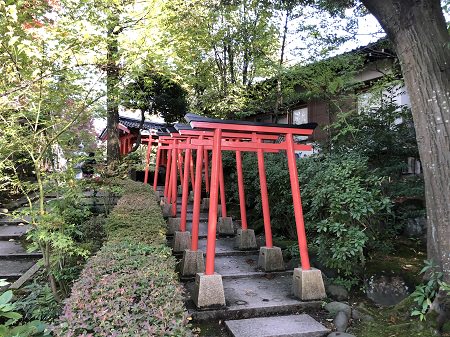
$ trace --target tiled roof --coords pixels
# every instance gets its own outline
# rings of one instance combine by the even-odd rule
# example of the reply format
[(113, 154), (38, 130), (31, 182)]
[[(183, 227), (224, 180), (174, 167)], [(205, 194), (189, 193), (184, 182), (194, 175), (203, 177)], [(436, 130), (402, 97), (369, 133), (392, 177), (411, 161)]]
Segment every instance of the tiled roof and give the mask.
[[(127, 127), (128, 128), (135, 128), (135, 129), (139, 128), (141, 120), (139, 119), (131, 118), (129, 117), (119, 116), (119, 123)], [(148, 121), (146, 120), (143, 125), (141, 129), (144, 130), (155, 130), (155, 132), (159, 132), (163, 131), (166, 127), (167, 125), (164, 123), (160, 123)], [(107, 138), (106, 137), (107, 129), (105, 128), (100, 134), (98, 138), (103, 140)]]

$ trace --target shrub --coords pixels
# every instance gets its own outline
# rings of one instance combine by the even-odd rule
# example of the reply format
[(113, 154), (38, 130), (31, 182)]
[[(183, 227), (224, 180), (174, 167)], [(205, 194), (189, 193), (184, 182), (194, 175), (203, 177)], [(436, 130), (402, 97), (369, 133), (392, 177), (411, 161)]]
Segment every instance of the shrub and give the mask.
[[(15, 311), (17, 307), (16, 303), (12, 301), (13, 297), (13, 293), (10, 289), (4, 292), (0, 292), (0, 336), (5, 337), (49, 337), (47, 326), (43, 322), (35, 320), (18, 326), (18, 322), (24, 317), (21, 314)], [(9, 284), (4, 279), (0, 279), (0, 288)]]
[(191, 332), (187, 326), (188, 321), (183, 303), (182, 290), (174, 270), (176, 261), (171, 254), (171, 250), (165, 246), (165, 234), (163, 218), (155, 196), (148, 186), (133, 182), (129, 182), (132, 188), (124, 186), (128, 183), (124, 184), (123, 196), (113, 210), (105, 225), (107, 241), (95, 257), (91, 258), (83, 270), (80, 279), (74, 284), (71, 295), (66, 301), (64, 312), (54, 330), (57, 336), (122, 336), (190, 336)]
[(34, 320), (49, 322), (51, 322), (58, 318), (61, 313), (61, 306), (55, 299), (51, 290), (48, 284), (42, 284), (35, 281), (21, 289), (27, 291), (26, 295), (18, 299), (15, 303), (17, 309), (24, 313), (24, 318), (29, 321)]
[[(357, 155), (321, 155), (302, 159), (297, 162), (305, 221), (309, 241), (316, 249), (320, 262), (326, 266), (335, 269), (341, 277), (350, 278), (356, 273), (357, 267), (363, 265), (367, 251), (379, 247), (393, 231), (385, 224), (390, 212), (390, 201), (382, 195), (380, 178), (368, 169), (367, 158)], [(295, 222), (287, 161), (285, 154), (265, 154), (265, 160), (271, 218), (273, 233), (296, 238)], [(253, 200), (254, 204), (247, 204), (250, 219), (261, 218), (261, 200), (256, 155), (247, 153), (243, 159), (244, 176), (247, 200)], [(233, 200), (238, 200), (236, 189), (232, 184), (236, 184), (234, 161), (229, 155), (224, 160), (229, 177), (227, 190)]]
[(317, 157), (299, 161), (300, 180), (305, 182), (303, 189), (303, 201), (308, 232), (313, 233), (315, 245), (318, 249), (318, 255), (321, 261), (327, 266), (338, 270), (340, 274), (347, 277), (355, 273), (355, 266), (363, 265), (365, 260), (364, 249), (369, 250), (377, 248), (392, 232), (386, 224), (390, 211), (390, 200), (382, 195), (381, 190), (382, 179), (368, 171), (367, 158), (356, 155), (337, 155), (333, 156)]

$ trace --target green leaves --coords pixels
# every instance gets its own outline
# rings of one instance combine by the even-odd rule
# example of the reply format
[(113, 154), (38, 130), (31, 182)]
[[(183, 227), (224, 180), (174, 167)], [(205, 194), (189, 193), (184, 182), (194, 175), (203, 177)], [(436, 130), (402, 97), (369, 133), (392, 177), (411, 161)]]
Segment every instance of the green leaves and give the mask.
[(418, 285), (412, 295), (413, 301), (417, 303), (417, 307), (412, 310), (411, 316), (418, 316), (421, 321), (426, 319), (426, 315), (432, 306), (432, 304), (436, 297), (438, 293), (438, 291), (442, 291), (444, 293), (450, 294), (450, 284), (443, 281), (444, 274), (440, 271), (433, 260), (425, 260), (424, 263), (425, 265), (420, 272), (420, 274), (424, 274), (429, 280), (424, 284)]

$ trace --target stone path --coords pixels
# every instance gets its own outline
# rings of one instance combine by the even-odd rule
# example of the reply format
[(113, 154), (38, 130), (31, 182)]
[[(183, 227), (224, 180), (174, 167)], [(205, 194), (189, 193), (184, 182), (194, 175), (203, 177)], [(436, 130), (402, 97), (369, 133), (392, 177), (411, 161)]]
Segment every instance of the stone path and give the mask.
[[(26, 249), (25, 237), (27, 232), (31, 226), (29, 225), (30, 217), (19, 218), (6, 214), (8, 215), (0, 215), (0, 279), (3, 278), (10, 280), (15, 280), (19, 278), (32, 268), (39, 260), (43, 255), (39, 252), (29, 253)], [(83, 204), (90, 206), (92, 211), (100, 213), (104, 212), (106, 208), (111, 208), (117, 201), (117, 197), (110, 197), (101, 192), (86, 191), (84, 193)], [(48, 195), (46, 201), (54, 200), (58, 196), (54, 195)], [(20, 204), (16, 202), (13, 207), (20, 207), (16, 210), (21, 211)], [(23, 199), (22, 204), (27, 202)], [(10, 213), (13, 210), (9, 209)]]
[[(216, 245), (215, 271), (221, 275), (225, 294), (226, 307), (218, 309), (208, 309), (198, 310), (191, 298), (195, 283), (193, 277), (182, 277), (188, 296), (186, 302), (187, 308), (194, 322), (206, 322), (214, 320), (224, 320), (230, 336), (237, 337), (265, 337), (288, 336), (317, 337), (326, 336), (330, 331), (310, 316), (303, 313), (311, 310), (315, 311), (320, 309), (322, 301), (313, 301), (303, 302), (294, 297), (292, 291), (292, 270), (288, 270), (268, 273), (258, 269), (258, 259), (259, 249), (244, 251), (237, 250), (234, 246), (235, 236), (222, 237), (217, 236)], [(199, 250), (206, 252), (207, 213), (202, 213), (199, 228)], [(188, 213), (187, 230), (191, 229), (192, 214)], [(181, 198), (178, 198), (178, 216), (180, 216)], [(168, 236), (168, 242), (172, 245), (173, 238)], [(180, 253), (175, 255), (180, 258)]]
[(31, 219), (28, 217), (18, 218), (12, 216), (4, 215), (0, 217), (0, 277), (11, 281), (19, 278), (35, 265), (42, 256), (40, 253), (29, 253), (26, 249), (26, 245), (24, 241), (27, 233), (31, 227), (28, 223)]

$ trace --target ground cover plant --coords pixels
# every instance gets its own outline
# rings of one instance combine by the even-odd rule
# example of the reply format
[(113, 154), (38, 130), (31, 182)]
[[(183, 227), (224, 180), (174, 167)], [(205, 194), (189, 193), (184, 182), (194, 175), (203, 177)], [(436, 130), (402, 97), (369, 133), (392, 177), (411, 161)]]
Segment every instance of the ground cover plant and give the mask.
[[(0, 293), (0, 336), (5, 337), (48, 337), (49, 335), (46, 330), (46, 324), (38, 320), (34, 320), (21, 324), (21, 320), (24, 316), (17, 311), (17, 306), (13, 299), (13, 290), (7, 290)], [(9, 283), (2, 279), (0, 279), (0, 288), (6, 287)]]
[(182, 291), (175, 272), (175, 260), (172, 256), (171, 251), (165, 244), (165, 233), (163, 217), (154, 194), (148, 186), (130, 181), (118, 182), (123, 192), (123, 196), (111, 213), (105, 225), (107, 240), (97, 255), (91, 258), (83, 270), (79, 279), (73, 286), (71, 296), (67, 299), (64, 311), (55, 330), (56, 336), (138, 336), (142, 335), (163, 336), (190, 336), (191, 332), (187, 325), (188, 321), (182, 299)]

